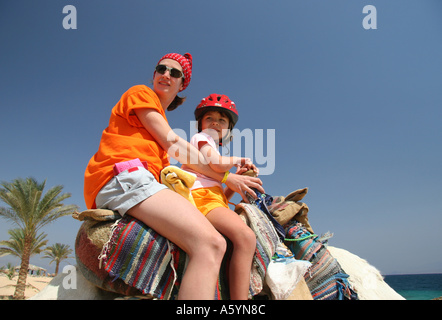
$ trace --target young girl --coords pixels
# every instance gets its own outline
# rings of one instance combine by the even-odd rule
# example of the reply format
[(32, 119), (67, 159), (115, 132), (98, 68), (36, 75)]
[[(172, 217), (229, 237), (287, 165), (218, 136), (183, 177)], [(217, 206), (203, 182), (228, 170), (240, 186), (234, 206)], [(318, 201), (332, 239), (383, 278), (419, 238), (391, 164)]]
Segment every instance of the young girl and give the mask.
[[(200, 161), (191, 164), (188, 159), (202, 159), (202, 155), (186, 141), (174, 133), (168, 123), (165, 111), (174, 109), (184, 101), (177, 94), (185, 89), (190, 82), (192, 71), (192, 55), (171, 53), (162, 57), (156, 65), (153, 78), (153, 90), (144, 85), (134, 86), (125, 92), (112, 110), (108, 126), (103, 132), (98, 150), (90, 160), (85, 172), (84, 187), (84, 196), (88, 208), (105, 208), (117, 211), (122, 215), (127, 214), (143, 222), (163, 236), (176, 244), (188, 254), (189, 261), (180, 286), (178, 299), (213, 299), (221, 262), (225, 252), (226, 244), (224, 239), (219, 233), (200, 213), (189, 201), (158, 182), (160, 171), (169, 164), (167, 152), (171, 147), (178, 147), (180, 152), (174, 153), (173, 157), (182, 163), (188, 163), (191, 168), (219, 181), (223, 180), (224, 174), (215, 171)], [(231, 174), (225, 183), (236, 192), (253, 192), (253, 188), (262, 189), (260, 179)]]
[(222, 185), (229, 175), (229, 171), (232, 167), (237, 166), (237, 174), (251, 168), (258, 171), (248, 158), (232, 157), (221, 156), (218, 150), (219, 145), (230, 139), (230, 131), (238, 121), (238, 114), (235, 104), (225, 95), (212, 94), (202, 100), (195, 110), (195, 117), (198, 122), (198, 133), (192, 137), (190, 143), (198, 149), (203, 155), (210, 168), (216, 172), (225, 173), (222, 181), (216, 180), (195, 171), (183, 164), (183, 169), (196, 174), (197, 178), (191, 190), (196, 206), (219, 232), (229, 238), (233, 245), (233, 250), (230, 263), (229, 274), (230, 299), (243, 300), (248, 299), (251, 266), (256, 246), (256, 237), (254, 233), (241, 219), (238, 214), (228, 208), (228, 199), (235, 193), (228, 187), (223, 191)]

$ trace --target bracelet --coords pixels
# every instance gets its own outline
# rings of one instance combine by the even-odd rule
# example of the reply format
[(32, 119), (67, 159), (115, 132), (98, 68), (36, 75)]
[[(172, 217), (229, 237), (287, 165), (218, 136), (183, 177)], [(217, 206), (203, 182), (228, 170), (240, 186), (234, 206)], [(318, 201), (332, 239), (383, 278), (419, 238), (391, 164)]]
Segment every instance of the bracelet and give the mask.
[(226, 171), (222, 180), (221, 183), (225, 183), (230, 172), (228, 171)]

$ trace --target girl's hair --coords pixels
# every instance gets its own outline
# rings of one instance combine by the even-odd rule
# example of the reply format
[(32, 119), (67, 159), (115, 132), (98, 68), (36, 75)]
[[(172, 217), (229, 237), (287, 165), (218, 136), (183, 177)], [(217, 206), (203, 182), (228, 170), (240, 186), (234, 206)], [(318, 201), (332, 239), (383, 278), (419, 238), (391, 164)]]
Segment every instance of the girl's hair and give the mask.
[(233, 129), (234, 125), (233, 126), (233, 121), (230, 114), (221, 110), (208, 110), (205, 112), (201, 113), (197, 119), (196, 120), (198, 124), (198, 132), (201, 132), (202, 130), (201, 120), (208, 111), (214, 111), (218, 112), (229, 119), (229, 125), (228, 129), (231, 131)]
[(185, 102), (186, 98), (187, 97), (179, 97), (177, 94), (171, 104), (167, 107), (167, 111), (172, 111), (176, 109), (179, 106)]

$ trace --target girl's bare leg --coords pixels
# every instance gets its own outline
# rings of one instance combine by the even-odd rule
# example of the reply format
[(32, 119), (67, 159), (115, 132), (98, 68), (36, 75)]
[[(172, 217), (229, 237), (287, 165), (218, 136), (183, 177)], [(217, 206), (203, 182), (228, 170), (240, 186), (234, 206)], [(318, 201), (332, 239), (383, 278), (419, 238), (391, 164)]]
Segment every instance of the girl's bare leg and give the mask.
[(227, 208), (220, 207), (212, 210), (205, 216), (219, 232), (223, 234), (233, 242), (233, 250), (230, 264), (229, 273), (230, 298), (234, 300), (247, 300), (248, 296), (250, 281), (250, 275), (252, 262), (256, 247), (256, 236), (252, 230), (247, 226), (235, 212)]
[(189, 261), (179, 290), (178, 299), (186, 299), (190, 300), (195, 299), (213, 299), (215, 295), (216, 283), (218, 276), (220, 267), (226, 248), (226, 244), (225, 240), (207, 220), (202, 213), (195, 208), (190, 202), (178, 194), (170, 190), (162, 190), (139, 204), (130, 209), (127, 213), (143, 222), (150, 227), (177, 245), (189, 255)]

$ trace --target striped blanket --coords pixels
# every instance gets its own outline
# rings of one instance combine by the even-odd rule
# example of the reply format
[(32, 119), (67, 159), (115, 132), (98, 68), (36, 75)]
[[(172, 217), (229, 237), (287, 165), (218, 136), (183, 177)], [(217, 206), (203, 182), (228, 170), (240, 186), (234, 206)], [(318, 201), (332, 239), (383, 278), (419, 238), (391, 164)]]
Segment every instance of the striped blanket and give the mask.
[(264, 212), (260, 210), (257, 206), (253, 204), (239, 203), (235, 208), (235, 212), (237, 212), (243, 221), (253, 230), (257, 237), (257, 245), (251, 271), (251, 278), (249, 292), (249, 296), (254, 296), (262, 291), (264, 285), (267, 268), (273, 257), (280, 242), (278, 233), (273, 226)]
[(289, 248), (294, 254), (296, 259), (305, 260), (312, 263), (310, 271), (305, 274), (305, 279), (313, 297), (316, 300), (354, 300), (358, 299), (357, 295), (352, 289), (347, 279), (348, 277), (335, 258), (332, 257), (326, 246), (329, 235), (322, 238), (309, 232), (301, 223), (294, 221), (285, 226), (287, 231), (286, 236), (286, 243)]
[(102, 258), (106, 261), (104, 267), (111, 277), (122, 279), (127, 284), (140, 290), (143, 294), (150, 295), (159, 299), (170, 298), (175, 284), (178, 280), (175, 261), (179, 261), (179, 251), (169, 241), (141, 222), (126, 214), (117, 224), (113, 231), (111, 239), (108, 246), (102, 254)]
[[(144, 294), (160, 299), (176, 299), (182, 277), (187, 264), (187, 255), (177, 246), (135, 218), (126, 215), (117, 222), (113, 228), (111, 238), (104, 248), (100, 257), (104, 264), (104, 268), (112, 278), (123, 280), (126, 284), (139, 290)], [(240, 203), (236, 209), (240, 216), (257, 234), (257, 246), (251, 272), (249, 296), (254, 296), (262, 291), (267, 267), (275, 252), (278, 236), (275, 230), (264, 214), (255, 205)], [(222, 263), (218, 280), (217, 289), (214, 295), (215, 299), (229, 299), (229, 294), (227, 274), (231, 244), (227, 238), (228, 248)]]

